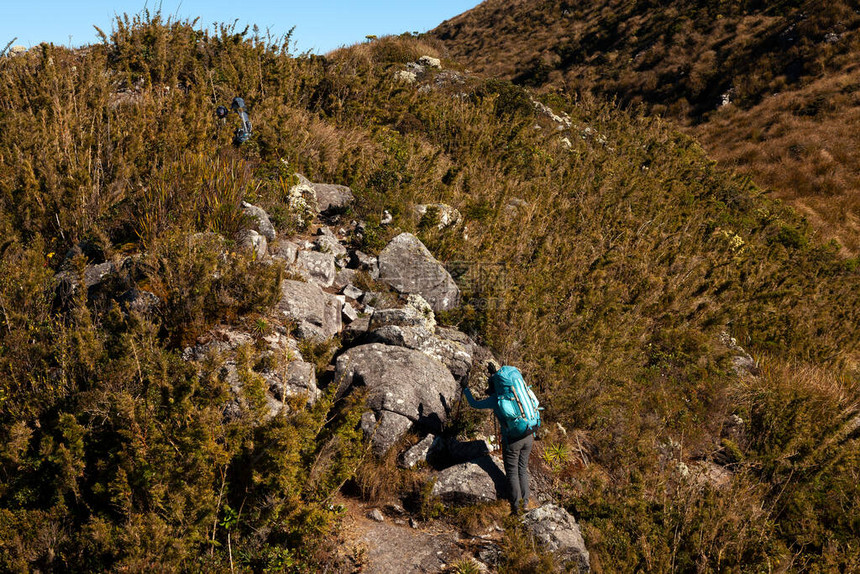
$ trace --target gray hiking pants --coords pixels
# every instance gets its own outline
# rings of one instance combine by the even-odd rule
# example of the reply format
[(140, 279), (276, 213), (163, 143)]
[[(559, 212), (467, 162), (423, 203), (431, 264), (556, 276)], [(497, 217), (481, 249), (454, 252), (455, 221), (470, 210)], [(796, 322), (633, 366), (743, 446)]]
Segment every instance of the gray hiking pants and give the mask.
[(509, 443), (505, 440), (503, 452), (504, 464), (508, 485), (511, 505), (514, 512), (526, 508), (529, 498), (529, 474), (528, 465), (530, 453), (534, 442), (534, 435), (531, 433), (525, 437)]

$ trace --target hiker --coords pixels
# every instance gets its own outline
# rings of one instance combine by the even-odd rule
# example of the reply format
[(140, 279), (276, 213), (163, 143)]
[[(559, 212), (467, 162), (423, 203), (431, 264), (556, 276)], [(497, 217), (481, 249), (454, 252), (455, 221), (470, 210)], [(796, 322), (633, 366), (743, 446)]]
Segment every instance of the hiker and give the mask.
[(479, 401), (475, 399), (467, 386), (463, 386), (463, 392), (470, 406), (479, 409), (492, 409), (499, 422), (502, 436), (504, 466), (508, 484), (512, 513), (519, 513), (527, 509), (529, 500), (529, 475), (528, 466), (529, 456), (533, 446), (535, 431), (540, 424), (538, 401), (523, 379), (518, 369), (510, 366), (501, 367), (493, 361), (489, 361), (487, 365), (488, 376), (488, 398)]
[(241, 127), (236, 129), (233, 140), (234, 145), (240, 145), (248, 140), (252, 134), (252, 128), (249, 116), (248, 116), (243, 98), (238, 97), (234, 97), (231, 103), (231, 109), (239, 115), (242, 125)]
[[(239, 146), (248, 140), (252, 134), (252, 127), (243, 98), (235, 97), (231, 103), (231, 109), (238, 114), (241, 121), (241, 126), (235, 130), (233, 140), (234, 145)], [(226, 123), (227, 118), (229, 114), (229, 110), (224, 105), (219, 105), (216, 109), (216, 117), (220, 120), (222, 125)]]

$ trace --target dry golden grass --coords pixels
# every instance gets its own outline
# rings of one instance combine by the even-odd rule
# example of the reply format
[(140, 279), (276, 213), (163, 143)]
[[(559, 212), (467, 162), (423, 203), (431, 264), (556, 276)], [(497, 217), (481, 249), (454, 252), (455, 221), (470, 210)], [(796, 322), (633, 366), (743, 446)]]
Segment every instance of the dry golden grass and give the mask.
[[(680, 121), (724, 165), (750, 177), (807, 216), (823, 238), (839, 241), (846, 258), (860, 253), (860, 142), (855, 131), (860, 124), (859, 82), (856, 64), (860, 55), (859, 19), (851, 3), (777, 2), (766, 5), (686, 2), (681, 0), (670, 3), (604, 1), (582, 5), (560, 0), (543, 3), (491, 0), (444, 23), (430, 33), (452, 55), (476, 71), (530, 85), (569, 93), (596, 92)], [(728, 91), (735, 104), (715, 111)]]
[(725, 166), (752, 177), (761, 185), (773, 191), (773, 196), (788, 201), (809, 218), (824, 239), (836, 239), (842, 246), (845, 255), (857, 254), (860, 250), (860, 134), (860, 67), (854, 67), (840, 74), (819, 79), (798, 90), (769, 97), (750, 109), (728, 106), (711, 115), (709, 121), (689, 130), (701, 140), (711, 155)]

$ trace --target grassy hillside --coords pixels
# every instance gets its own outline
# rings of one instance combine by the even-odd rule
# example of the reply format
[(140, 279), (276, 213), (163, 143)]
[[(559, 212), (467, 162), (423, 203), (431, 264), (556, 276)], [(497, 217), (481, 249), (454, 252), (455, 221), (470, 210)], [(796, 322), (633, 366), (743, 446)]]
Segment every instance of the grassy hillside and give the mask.
[(856, 253), (860, 243), (857, 196), (859, 169), (856, 138), (849, 129), (858, 122), (860, 69), (857, 64), (860, 53), (860, 15), (852, 2), (785, 1), (771, 2), (621, 2), (610, 0), (582, 4), (557, 0), (542, 2), (490, 0), (440, 26), (430, 34), (441, 41), (449, 54), (478, 72), (508, 78), (516, 83), (573, 93), (589, 92), (617, 98), (625, 104), (641, 104), (647, 112), (679, 120), (724, 167), (752, 176), (757, 183), (790, 202), (813, 221), (824, 237), (837, 239), (849, 253)]
[[(394, 80), (395, 72), (432, 49), (413, 38), (386, 38), (321, 57), (292, 57), (286, 44), (226, 26), (212, 32), (147, 14), (121, 20), (103, 43), (77, 52), (46, 45), (0, 62), (0, 304), (0, 562), (3, 570), (78, 571), (226, 571), (319, 571), (336, 563), (338, 510), (331, 499), (364, 456), (354, 412), (331, 420), (325, 399), (315, 409), (265, 422), (254, 406), (231, 422), (220, 416), (229, 392), (213, 373), (198, 374), (179, 358), (182, 346), (215, 324), (259, 325), (274, 301), (282, 270), (249, 259), (222, 259), (207, 241), (188, 242), (189, 233), (212, 231), (228, 235), (241, 226), (240, 201), (250, 199), (274, 213), (281, 233), (295, 232), (285, 198), (292, 172), (352, 186), (358, 200), (351, 216), (368, 221), (361, 248), (373, 252), (400, 230), (416, 231), (439, 258), (464, 271), (465, 307), (441, 318), (471, 333), (535, 382), (551, 423), (560, 422), (571, 432), (554, 431), (543, 448), (555, 497), (581, 519), (596, 571), (828, 571), (857, 568), (860, 500), (856, 471), (860, 450), (857, 430), (860, 273), (857, 260), (838, 257), (838, 245), (818, 241), (805, 221), (745, 179), (718, 169), (694, 141), (665, 124), (593, 99), (550, 96), (543, 103), (570, 116), (574, 126), (561, 134), (518, 85), (458, 73), (429, 71), (421, 87)], [(54, 272), (126, 254), (139, 256), (139, 280), (163, 299), (157, 315), (146, 317), (88, 305), (81, 293), (69, 310), (54, 307)], [(239, 149), (214, 117), (214, 106), (243, 95), (255, 124), (255, 136)], [(414, 203), (450, 203), (464, 214), (465, 226), (442, 231), (412, 215)], [(684, 478), (683, 468), (714, 460), (732, 473), (722, 489)], [(737, 376), (723, 333), (733, 336), (761, 363), (759, 376)], [(378, 225), (383, 208), (394, 214), (393, 226)], [(77, 243), (87, 249), (64, 263), (66, 251)]]

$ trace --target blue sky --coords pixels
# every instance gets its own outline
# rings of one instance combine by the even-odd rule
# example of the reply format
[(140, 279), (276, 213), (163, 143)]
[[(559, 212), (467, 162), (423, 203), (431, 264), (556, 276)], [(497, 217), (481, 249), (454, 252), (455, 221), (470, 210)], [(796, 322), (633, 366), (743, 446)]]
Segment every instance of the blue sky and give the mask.
[(295, 51), (324, 53), (343, 45), (349, 45), (361, 41), (369, 34), (382, 35), (416, 31), (424, 32), (444, 21), (477, 5), (479, 0), (427, 0), (420, 2), (405, 0), (367, 1), (323, 0), (286, 1), (262, 0), (252, 1), (232, 0), (163, 0), (159, 1), (87, 0), (78, 3), (67, 0), (5, 0), (0, 21), (0, 49), (17, 36), (15, 44), (30, 47), (45, 41), (61, 45), (80, 46), (98, 41), (93, 24), (109, 33), (115, 13), (137, 14), (146, 6), (151, 12), (161, 6), (162, 14), (193, 18), (200, 17), (199, 26), (210, 27), (213, 22), (232, 22), (237, 18), (242, 28), (246, 24), (257, 24), (264, 32), (268, 27), (274, 35), (284, 34), (295, 25), (293, 38)]

